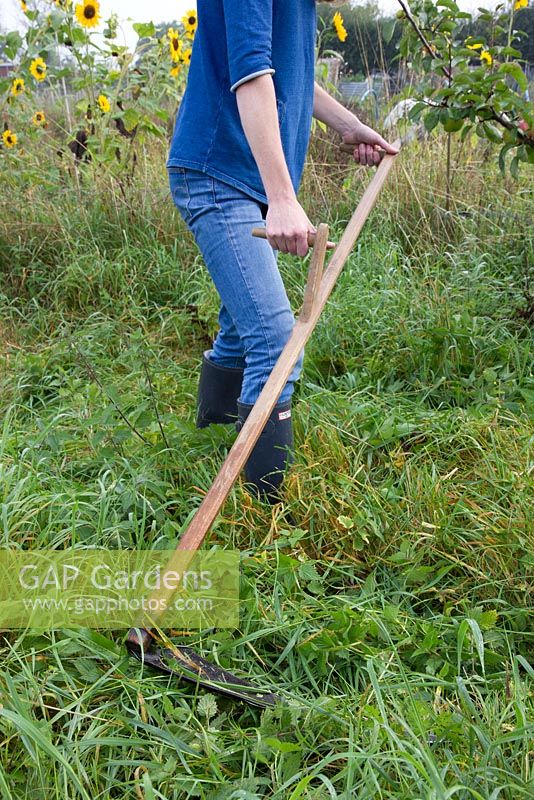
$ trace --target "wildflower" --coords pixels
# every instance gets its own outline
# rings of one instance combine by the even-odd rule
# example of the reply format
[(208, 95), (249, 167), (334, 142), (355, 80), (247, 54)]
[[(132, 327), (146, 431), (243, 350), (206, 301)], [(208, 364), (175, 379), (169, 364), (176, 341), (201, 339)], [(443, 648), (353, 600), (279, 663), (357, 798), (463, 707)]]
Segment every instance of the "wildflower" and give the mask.
[(46, 122), (46, 118), (44, 112), (40, 111), (35, 112), (35, 113), (32, 118), (32, 122), (36, 127), (43, 126), (44, 126)]
[(75, 15), (81, 27), (90, 28), (97, 26), (100, 21), (100, 8), (98, 0), (83, 0), (83, 3), (76, 4), (75, 11)]
[(480, 54), (480, 57), (481, 61), (485, 62), (488, 66), (491, 66), (493, 62), (493, 58), (491, 54), (486, 50), (482, 50)]
[(172, 67), (170, 71), (170, 75), (173, 77), (178, 77), (182, 69), (182, 65), (178, 64), (173, 67)]
[(171, 57), (174, 62), (179, 62), (182, 54), (182, 47), (178, 32), (173, 29), (174, 28), (169, 28), (167, 32), (167, 36), (169, 40), (169, 45)]
[(196, 32), (198, 23), (196, 11), (194, 9), (187, 12), (182, 18), (182, 22), (186, 31), (186, 35), (189, 39), (193, 39)]
[(11, 95), (17, 96), (24, 92), (25, 85), (23, 79), (18, 78), (13, 80), (11, 90)]
[(111, 107), (109, 99), (104, 95), (102, 93), (98, 98), (97, 102), (100, 108), (103, 113), (107, 113), (109, 112)]
[(514, 10), (520, 10), (520, 9), (528, 7), (528, 0), (515, 0), (514, 5)]
[(338, 39), (342, 42), (346, 41), (347, 36), (347, 32), (344, 26), (344, 22), (340, 12), (336, 12), (333, 17), (332, 23), (337, 35)]
[(189, 65), (191, 60), (192, 50), (191, 48), (187, 48), (189, 49), (183, 51), (181, 59), (184, 64)]
[(2, 137), (5, 146), (10, 149), (14, 147), (17, 143), (17, 135), (13, 132), (8, 129), (3, 132)]
[(30, 71), (33, 77), (39, 82), (44, 80), (46, 76), (46, 64), (42, 58), (38, 57), (31, 62)]

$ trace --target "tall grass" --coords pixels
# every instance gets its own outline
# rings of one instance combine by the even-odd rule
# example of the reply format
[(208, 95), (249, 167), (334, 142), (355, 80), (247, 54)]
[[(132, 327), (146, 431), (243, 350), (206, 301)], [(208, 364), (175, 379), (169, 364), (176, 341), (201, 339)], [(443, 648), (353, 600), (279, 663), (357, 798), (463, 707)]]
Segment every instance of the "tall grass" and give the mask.
[[(533, 520), (532, 201), (526, 174), (518, 184), (498, 176), (489, 154), (468, 143), (458, 149), (450, 206), (446, 212), (445, 143), (435, 139), (406, 148), (306, 350), (305, 368), (295, 396), (296, 456), (282, 505), (267, 510), (236, 485), (214, 527), (209, 545), (242, 550), (242, 610), (239, 630), (192, 633), (185, 640), (218, 663), (281, 693), (286, 704), (262, 713), (153, 674), (127, 659), (119, 635), (81, 630), (6, 632), (2, 636), (0, 790), (5, 798), (203, 798), (210, 800), (394, 798), (398, 800), (515, 800), (532, 797), (532, 624)], [(172, 547), (212, 481), (235, 434), (222, 426), (198, 432), (193, 423), (199, 356), (217, 330), (217, 297), (206, 271), (167, 194), (162, 150), (142, 154), (132, 183), (121, 187), (90, 165), (80, 174), (81, 194), (66, 172), (51, 173), (38, 189), (12, 171), (0, 202), (0, 530), (4, 547)], [(320, 133), (314, 140), (302, 200), (314, 222), (327, 221), (338, 238), (368, 176), (336, 153), (334, 142)], [(306, 264), (285, 256), (280, 265), (295, 310), (301, 301)]]

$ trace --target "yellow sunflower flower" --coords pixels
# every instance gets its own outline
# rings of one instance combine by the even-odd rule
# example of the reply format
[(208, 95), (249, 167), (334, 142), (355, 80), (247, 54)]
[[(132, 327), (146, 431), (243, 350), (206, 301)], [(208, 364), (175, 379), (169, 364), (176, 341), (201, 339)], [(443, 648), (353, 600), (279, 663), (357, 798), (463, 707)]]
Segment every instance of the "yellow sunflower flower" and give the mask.
[(25, 83), (23, 79), (19, 78), (13, 80), (11, 88), (11, 95), (17, 96), (23, 93), (25, 88)]
[(110, 109), (111, 109), (111, 105), (109, 100), (105, 95), (101, 94), (98, 98), (98, 100), (97, 101), (101, 111), (104, 113), (109, 113)]
[(23, 12), (25, 12), (28, 10), (26, 0), (20, 0), (20, 6)]
[(14, 147), (17, 143), (17, 135), (13, 132), (8, 129), (3, 132), (2, 137), (5, 146), (10, 149)]
[(32, 122), (34, 126), (38, 127), (40, 126), (44, 126), (46, 122), (46, 118), (44, 112), (40, 111), (36, 111), (38, 112), (35, 112), (32, 118)]
[(520, 10), (520, 9), (528, 7), (528, 0), (515, 0), (514, 5), (514, 10)]
[(491, 54), (486, 50), (482, 50), (480, 54), (480, 57), (481, 61), (485, 62), (488, 66), (491, 66), (493, 62), (493, 58)]
[(191, 60), (192, 50), (191, 48), (187, 48), (189, 49), (183, 51), (181, 59), (184, 64), (189, 65)]
[(178, 64), (173, 67), (172, 67), (170, 71), (170, 75), (173, 77), (178, 77), (182, 69), (182, 64)]
[(186, 12), (186, 13), (182, 18), (182, 22), (186, 31), (187, 38), (193, 39), (197, 29), (198, 22), (196, 10), (193, 9)]
[(466, 40), (465, 43), (468, 49), (475, 50), (482, 49), (483, 45), (480, 43), (469, 44), (469, 40)]
[(169, 46), (171, 57), (174, 62), (179, 62), (182, 54), (182, 47), (178, 32), (172, 28), (168, 28), (167, 35), (169, 42)]
[(40, 82), (44, 80), (46, 76), (46, 64), (42, 58), (39, 57), (34, 59), (31, 63), (30, 68), (30, 72), (35, 79)]
[(83, 0), (83, 3), (76, 4), (75, 11), (75, 15), (81, 27), (90, 28), (97, 26), (100, 21), (100, 8), (98, 0)]
[(344, 22), (342, 16), (339, 11), (334, 14), (332, 22), (338, 38), (343, 43), (346, 39), (348, 34), (344, 26)]

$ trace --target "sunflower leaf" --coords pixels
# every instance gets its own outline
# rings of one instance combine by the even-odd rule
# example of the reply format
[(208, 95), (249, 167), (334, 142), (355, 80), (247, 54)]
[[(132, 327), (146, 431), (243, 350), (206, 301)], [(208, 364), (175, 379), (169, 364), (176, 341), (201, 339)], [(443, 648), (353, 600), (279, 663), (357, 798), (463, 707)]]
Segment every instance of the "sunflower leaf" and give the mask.
[(156, 36), (156, 29), (154, 23), (150, 22), (148, 23), (134, 23), (132, 27), (133, 27), (134, 31), (138, 34), (140, 38), (148, 38)]

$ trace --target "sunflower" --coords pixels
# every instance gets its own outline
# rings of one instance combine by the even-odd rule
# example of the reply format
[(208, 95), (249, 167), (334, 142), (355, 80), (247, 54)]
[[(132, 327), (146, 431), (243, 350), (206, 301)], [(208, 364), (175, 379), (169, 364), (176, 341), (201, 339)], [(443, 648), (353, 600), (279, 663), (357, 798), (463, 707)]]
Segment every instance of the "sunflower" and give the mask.
[(169, 41), (169, 45), (171, 57), (174, 62), (179, 62), (182, 54), (182, 47), (178, 32), (172, 28), (168, 28), (167, 35)]
[(481, 61), (485, 62), (488, 66), (491, 66), (493, 62), (493, 58), (491, 54), (486, 50), (482, 50), (480, 54), (480, 57)]
[(44, 112), (40, 111), (38, 111), (33, 114), (32, 121), (33, 125), (37, 127), (44, 126), (46, 122), (46, 118)]
[(27, 12), (28, 9), (27, 6), (26, 0), (20, 0), (20, 6), (23, 12)]
[(170, 73), (171, 77), (178, 77), (182, 69), (182, 68), (181, 64), (176, 64), (175, 66), (171, 68)]
[(343, 19), (340, 12), (336, 12), (333, 17), (332, 23), (337, 35), (338, 39), (342, 42), (346, 41), (347, 36), (347, 32), (344, 26)]
[(3, 132), (2, 137), (5, 146), (10, 149), (14, 147), (17, 143), (17, 135), (8, 129)]
[(18, 78), (13, 80), (11, 88), (11, 95), (17, 96), (24, 92), (25, 85), (23, 79)]
[(197, 29), (198, 22), (196, 10), (193, 9), (187, 12), (182, 18), (182, 22), (186, 31), (187, 38), (193, 39)]
[(105, 95), (101, 94), (98, 98), (97, 101), (101, 111), (104, 113), (109, 113), (111, 106), (109, 99)]
[(189, 49), (183, 51), (181, 59), (184, 64), (189, 65), (191, 60), (192, 50), (191, 48), (187, 48)]
[(514, 5), (514, 10), (520, 10), (520, 9), (528, 7), (528, 0), (515, 0)]
[(83, 0), (83, 3), (76, 4), (75, 11), (75, 15), (81, 27), (90, 28), (97, 26), (100, 21), (100, 8), (98, 0)]
[(39, 57), (34, 59), (31, 63), (30, 67), (30, 71), (33, 77), (39, 82), (44, 80), (46, 76), (46, 64), (42, 58)]
[(465, 42), (465, 43), (468, 49), (475, 50), (482, 49), (483, 47), (482, 43), (478, 43), (470, 44), (468, 38)]

